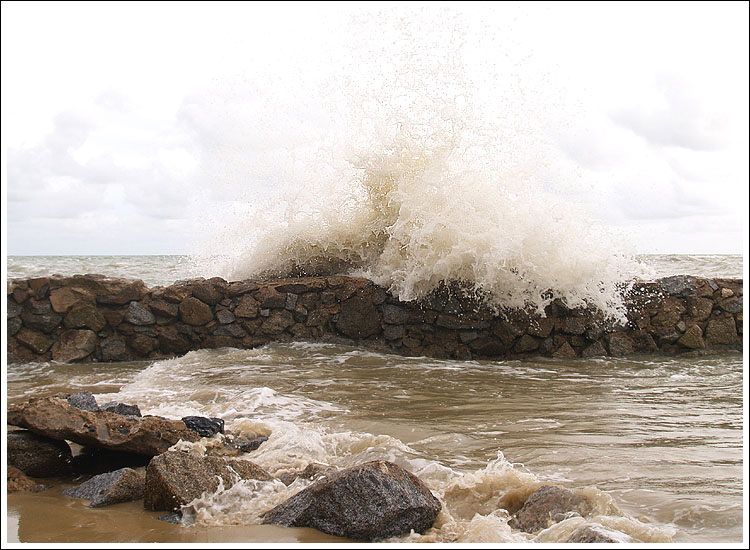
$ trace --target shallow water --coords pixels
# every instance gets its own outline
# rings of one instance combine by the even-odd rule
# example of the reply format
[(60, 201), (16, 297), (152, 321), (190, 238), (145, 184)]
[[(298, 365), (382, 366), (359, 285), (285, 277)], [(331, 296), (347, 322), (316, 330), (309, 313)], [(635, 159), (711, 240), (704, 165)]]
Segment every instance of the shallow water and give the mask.
[[(557, 483), (586, 490), (599, 511), (587, 520), (623, 532), (632, 541), (737, 542), (742, 540), (742, 356), (736, 353), (702, 358), (641, 357), (628, 359), (491, 361), (463, 362), (394, 356), (330, 344), (275, 344), (252, 350), (201, 350), (176, 359), (153, 362), (75, 365), (45, 364), (9, 366), (7, 388), (10, 403), (41, 394), (88, 389), (100, 399), (139, 403), (143, 412), (173, 417), (193, 414), (224, 417), (230, 430), (270, 434), (270, 439), (249, 457), (276, 475), (315, 461), (343, 467), (374, 459), (388, 459), (402, 465), (423, 479), (445, 506), (433, 530), (406, 540), (458, 542), (515, 542), (564, 540), (574, 524), (553, 527), (534, 537), (508, 529), (507, 518), (497, 509), (542, 483)], [(35, 495), (8, 495), (9, 523), (21, 541), (121, 541), (218, 542), (223, 541), (322, 542), (331, 538), (311, 530), (286, 530), (257, 525), (259, 514), (299, 490), (301, 485), (248, 482), (195, 503), (186, 511), (198, 519), (197, 526), (180, 527), (153, 520), (154, 515), (131, 503), (94, 512), (55, 489)], [(29, 530), (25, 525), (60, 508), (53, 521)], [(113, 523), (91, 529), (74, 529), (94, 524), (96, 514), (110, 514)]]

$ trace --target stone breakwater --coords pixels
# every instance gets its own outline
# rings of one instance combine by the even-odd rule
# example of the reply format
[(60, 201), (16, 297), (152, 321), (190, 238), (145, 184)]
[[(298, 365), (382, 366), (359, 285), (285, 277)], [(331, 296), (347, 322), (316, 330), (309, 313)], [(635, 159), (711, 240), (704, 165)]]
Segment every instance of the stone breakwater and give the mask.
[(688, 276), (676, 276), (635, 284), (626, 299), (627, 322), (615, 322), (593, 309), (570, 309), (557, 299), (547, 307), (543, 316), (519, 310), (494, 312), (456, 288), (447, 285), (418, 302), (402, 302), (367, 279), (338, 276), (231, 282), (218, 278), (181, 281), (166, 287), (147, 288), (141, 280), (115, 279), (97, 275), (80, 275), (8, 280), (7, 288), (7, 353), (9, 363), (53, 360), (62, 362), (117, 361), (166, 358), (199, 349), (223, 347), (250, 348), (276, 341), (328, 341), (345, 343), (407, 355), (463, 359), (495, 359), (546, 356), (561, 358), (629, 355), (635, 353), (683, 354), (742, 349), (743, 321), (743, 281), (739, 279), (710, 279)]

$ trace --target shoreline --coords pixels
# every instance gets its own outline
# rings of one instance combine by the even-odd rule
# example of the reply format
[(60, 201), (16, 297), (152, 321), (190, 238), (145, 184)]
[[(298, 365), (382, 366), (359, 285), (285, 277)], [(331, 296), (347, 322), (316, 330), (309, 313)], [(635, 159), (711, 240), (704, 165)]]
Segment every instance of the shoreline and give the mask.
[(273, 342), (316, 341), (343, 343), (401, 355), (459, 359), (514, 359), (541, 356), (561, 358), (623, 357), (641, 353), (684, 355), (743, 350), (743, 280), (678, 276), (637, 283), (626, 301), (628, 323), (618, 324), (592, 309), (570, 309), (557, 300), (545, 308), (545, 317), (514, 309), (497, 316), (483, 304), (445, 286), (418, 302), (402, 302), (367, 279), (344, 276), (329, 276), (229, 282), (220, 278), (183, 280), (169, 286), (148, 288), (142, 280), (111, 278), (101, 275), (73, 275), (8, 280), (8, 362), (106, 362), (170, 358), (198, 349), (228, 347), (247, 349)]

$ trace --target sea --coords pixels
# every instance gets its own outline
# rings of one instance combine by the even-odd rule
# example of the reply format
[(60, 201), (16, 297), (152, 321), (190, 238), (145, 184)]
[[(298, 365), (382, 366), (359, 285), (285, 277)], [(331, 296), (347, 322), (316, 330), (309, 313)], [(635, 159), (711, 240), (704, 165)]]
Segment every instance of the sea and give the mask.
[[(60, 364), (53, 362), (4, 365), (7, 405), (58, 392), (92, 391), (99, 402), (116, 401), (138, 404), (144, 413), (174, 418), (195, 415), (224, 418), (228, 430), (270, 438), (248, 457), (275, 476), (316, 463), (343, 468), (371, 460), (390, 460), (419, 476), (444, 505), (433, 527), (423, 534), (412, 533), (383, 543), (560, 543), (584, 523), (628, 543), (741, 543), (746, 515), (743, 389), (746, 385), (742, 352), (693, 357), (642, 355), (622, 358), (562, 359), (543, 358), (501, 361), (466, 361), (397, 356), (344, 345), (300, 341), (270, 344), (250, 350), (229, 349), (201, 350), (168, 360), (103, 363)], [(183, 508), (190, 525), (176, 525), (156, 519), (161, 513), (145, 511), (139, 501), (90, 510), (86, 502), (60, 494), (79, 480), (51, 479), (45, 492), (7, 494), (7, 541), (37, 543), (152, 543), (329, 544), (346, 541), (309, 529), (260, 525), (259, 515), (303, 488), (309, 481), (299, 480), (287, 487), (279, 481), (246, 481), (201, 497)], [(142, 279), (150, 286), (166, 285), (181, 279), (224, 274), (189, 256), (11, 256), (6, 259), (8, 278), (94, 273)], [(510, 528), (506, 507), (541, 484), (557, 484), (584, 492), (595, 508), (589, 517), (570, 517), (534, 535)], [(633, 259), (653, 278), (679, 274), (739, 278), (744, 275), (742, 255), (645, 255)], [(207, 440), (186, 447), (199, 454), (214, 443)]]

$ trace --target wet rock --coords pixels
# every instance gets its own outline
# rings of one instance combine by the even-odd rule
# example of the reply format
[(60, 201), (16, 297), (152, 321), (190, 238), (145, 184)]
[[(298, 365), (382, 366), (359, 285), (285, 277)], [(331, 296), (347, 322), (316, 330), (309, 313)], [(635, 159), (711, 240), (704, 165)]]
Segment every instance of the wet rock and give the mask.
[(535, 533), (563, 519), (571, 513), (586, 516), (591, 510), (590, 502), (583, 496), (579, 495), (568, 489), (560, 486), (543, 485), (536, 490), (526, 501), (523, 506), (513, 517), (509, 523), (511, 527), (530, 533)]
[(87, 391), (81, 391), (67, 396), (66, 401), (72, 406), (79, 409), (93, 412), (97, 412), (101, 410), (95, 398), (91, 392)]
[(616, 357), (621, 357), (633, 353), (634, 347), (632, 340), (627, 334), (620, 332), (612, 333), (605, 336), (610, 355)]
[(259, 286), (255, 283), (251, 281), (240, 281), (238, 282), (234, 282), (229, 284), (227, 291), (228, 296), (233, 297), (240, 296), (258, 290)]
[(699, 325), (693, 325), (686, 330), (686, 331), (678, 341), (678, 343), (685, 347), (692, 349), (701, 349), (705, 347), (705, 343), (703, 339), (703, 331)]
[(165, 353), (171, 353), (180, 354), (185, 353), (191, 349), (191, 342), (182, 335), (175, 326), (166, 326), (160, 328), (158, 339), (160, 350)]
[(26, 476), (22, 471), (11, 465), (7, 465), (7, 482), (6, 489), (7, 493), (20, 492), (24, 491), (33, 492), (37, 492), (46, 489), (45, 485), (40, 484)]
[(214, 492), (218, 487), (220, 477), (225, 488), (229, 488), (241, 479), (272, 480), (271, 476), (252, 462), (245, 460), (234, 460), (211, 456), (197, 456), (178, 451), (169, 451), (153, 458), (146, 469), (144, 507), (149, 510), (160, 511), (172, 511), (200, 496), (204, 492)]
[(386, 340), (396, 340), (400, 339), (404, 337), (406, 333), (406, 328), (402, 325), (394, 325), (386, 324), (383, 329), (383, 335)]
[(29, 431), (14, 431), (7, 434), (7, 463), (17, 468), (27, 475), (34, 477), (51, 477), (69, 475), (72, 471), (71, 461), (73, 455), (67, 442), (52, 439), (35, 434)]
[(180, 316), (183, 321), (191, 325), (198, 326), (206, 324), (213, 319), (213, 314), (210, 307), (205, 303), (193, 297), (189, 297), (181, 302), (179, 308)]
[(279, 524), (284, 526), (311, 527), (332, 535), (363, 540), (373, 540), (408, 534), (413, 530), (418, 533), (423, 533), (432, 526), (441, 508), (441, 504), (417, 477), (391, 462), (375, 461), (341, 471), (321, 479), (263, 515), (263, 523)]
[(235, 323), (231, 323), (233, 324), (224, 325), (217, 328), (213, 333), (216, 336), (226, 336), (234, 338), (242, 338), (248, 335), (240, 326)]
[(294, 324), (293, 314), (287, 310), (274, 310), (269, 312), (267, 317), (260, 329), (263, 334), (279, 334), (283, 332)]
[(321, 278), (299, 278), (297, 279), (291, 279), (280, 284), (276, 284), (275, 287), (278, 292), (300, 294), (308, 292), (315, 292), (325, 289), (327, 285), (325, 279)]
[(558, 348), (553, 351), (552, 356), (556, 358), (566, 359), (569, 358), (576, 358), (576, 352), (567, 341), (564, 341)]
[(68, 312), (63, 321), (65, 328), (88, 328), (95, 331), (103, 330), (107, 323), (103, 314), (97, 309), (95, 305), (89, 304), (76, 306)]
[(131, 359), (131, 354), (123, 338), (118, 336), (114, 336), (102, 340), (100, 343), (100, 348), (102, 361), (110, 362), (119, 361), (125, 361)]
[(8, 300), (7, 305), (7, 318), (10, 319), (20, 316), (23, 310), (21, 306), (17, 304), (12, 300)]
[(736, 343), (738, 339), (737, 334), (735, 320), (729, 316), (724, 318), (712, 318), (707, 324), (705, 333), (706, 343), (710, 345), (717, 344), (722, 344), (727, 345)]
[(446, 313), (442, 313), (437, 316), (435, 323), (436, 326), (454, 330), (476, 330), (489, 328), (490, 322), (488, 321), (467, 316), (450, 314)]
[(63, 494), (76, 498), (90, 500), (90, 507), (99, 507), (136, 500), (143, 498), (144, 493), (145, 479), (144, 475), (129, 468), (124, 468), (95, 476), (81, 485), (64, 490)]
[(683, 275), (677, 275), (660, 279), (658, 282), (663, 290), (669, 295), (674, 296), (687, 297), (685, 296), (696, 294), (697, 290), (697, 281), (695, 277)]
[(601, 356), (606, 356), (607, 352), (602, 343), (597, 341), (582, 350), (581, 355), (583, 358), (587, 358)]
[(95, 447), (83, 447), (72, 459), (72, 465), (73, 471), (79, 474), (89, 474), (87, 475), (106, 473), (118, 469), (126, 467), (135, 468), (146, 466), (150, 460), (152, 456), (133, 453), (113, 451)]
[(142, 415), (140, 410), (137, 405), (131, 405), (118, 402), (111, 402), (104, 404), (100, 409), (111, 413), (127, 416), (132, 416), (141, 417)]
[(344, 335), (351, 338), (365, 338), (380, 333), (380, 315), (376, 306), (370, 295), (357, 293), (353, 296), (342, 303), (339, 315), (336, 324), (336, 328)]
[(182, 420), (188, 428), (198, 433), (202, 437), (210, 437), (218, 433), (224, 433), (224, 421), (220, 418), (211, 418), (196, 416), (187, 416), (182, 418)]
[(55, 439), (65, 439), (86, 446), (99, 447), (116, 451), (130, 452), (147, 455), (154, 455), (162, 453), (181, 439), (188, 441), (197, 441), (200, 436), (194, 430), (189, 430), (181, 420), (170, 420), (152, 416), (132, 417), (102, 411), (94, 412), (80, 409), (69, 404), (65, 399), (58, 397), (34, 398), (23, 404), (8, 409), (8, 423), (28, 429), (41, 435)]
[(63, 332), (52, 347), (52, 357), (55, 361), (64, 362), (72, 362), (84, 359), (93, 353), (96, 348), (97, 342), (97, 336), (92, 330), (79, 330), (71, 329)]
[(632, 538), (626, 534), (608, 529), (598, 525), (584, 524), (575, 529), (565, 542), (570, 543), (621, 543), (632, 542)]
[(695, 296), (689, 296), (686, 301), (687, 305), (687, 314), (696, 321), (702, 321), (708, 319), (713, 308), (713, 301), (707, 298)]
[(267, 308), (271, 309), (276, 308), (284, 308), (286, 303), (286, 294), (279, 292), (274, 288), (269, 286), (262, 286), (257, 293), (256, 296), (261, 308), (265, 309)]
[(234, 316), (245, 318), (255, 318), (258, 316), (260, 309), (260, 305), (251, 295), (245, 295), (240, 297), (234, 311)]
[(143, 334), (136, 334), (128, 339), (128, 346), (141, 356), (147, 356), (152, 351), (158, 347), (158, 342), (156, 339)]
[(410, 316), (408, 310), (402, 307), (390, 304), (385, 304), (383, 307), (383, 321), (390, 324), (401, 325), (408, 322)]
[(258, 436), (250, 439), (240, 436), (239, 437), (233, 438), (228, 443), (230, 447), (235, 449), (240, 452), (250, 452), (259, 448), (261, 444), (268, 440), (268, 436)]
[(126, 316), (126, 321), (134, 325), (142, 326), (155, 324), (156, 320), (154, 314), (140, 302), (131, 302), (128, 308), (128, 312)]
[(38, 354), (42, 354), (48, 351), (55, 341), (51, 338), (39, 332), (24, 327), (20, 329), (16, 335), (17, 340), (32, 351)]
[(213, 306), (219, 303), (223, 299), (223, 295), (219, 288), (219, 285), (211, 281), (201, 281), (194, 284), (192, 288), (192, 295), (196, 298), (205, 303)]
[(61, 315), (52, 313), (42, 314), (33, 314), (29, 312), (22, 312), (21, 317), (25, 326), (31, 329), (39, 330), (46, 333), (50, 333), (59, 325), (63, 318)]
[(525, 333), (515, 344), (512, 350), (517, 353), (525, 353), (537, 350), (539, 348), (540, 344), (539, 340)]

